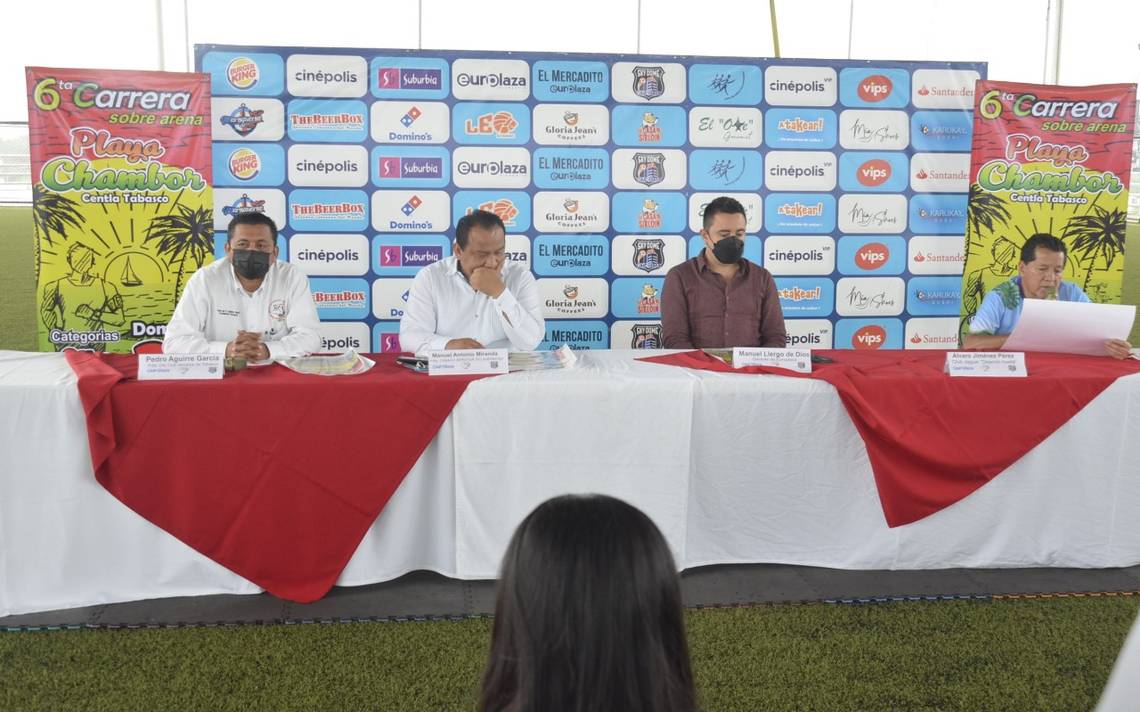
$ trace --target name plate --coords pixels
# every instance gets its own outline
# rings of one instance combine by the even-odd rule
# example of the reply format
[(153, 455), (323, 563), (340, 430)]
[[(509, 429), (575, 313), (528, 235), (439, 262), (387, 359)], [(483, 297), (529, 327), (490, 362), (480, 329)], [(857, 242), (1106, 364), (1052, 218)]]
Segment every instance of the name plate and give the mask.
[(990, 377), (1027, 377), (1024, 352), (998, 352), (954, 351), (946, 353), (946, 362), (944, 370), (951, 376)]
[(451, 375), (467, 375), (504, 374), (508, 372), (508, 351), (504, 349), (460, 349), (456, 350), (437, 350), (428, 352), (428, 376)]
[(732, 353), (732, 364), (734, 368), (738, 368), (750, 366), (773, 367), (782, 368), (800, 373), (812, 373), (811, 351), (807, 349), (795, 349), (735, 347)]
[(205, 353), (201, 354), (145, 354), (139, 356), (137, 380), (190, 380), (221, 379), (224, 374), (224, 355), (220, 353)]

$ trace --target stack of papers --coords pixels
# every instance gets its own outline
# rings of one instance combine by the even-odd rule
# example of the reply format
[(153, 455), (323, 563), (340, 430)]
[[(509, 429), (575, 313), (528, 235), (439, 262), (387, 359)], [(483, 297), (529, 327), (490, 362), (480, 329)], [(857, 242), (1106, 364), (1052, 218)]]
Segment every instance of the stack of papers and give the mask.
[(328, 355), (317, 355), (295, 358), (281, 361), (282, 365), (296, 372), (305, 374), (327, 376), (354, 375), (366, 372), (374, 365), (373, 361), (357, 354), (353, 349), (345, 353)]
[(549, 351), (511, 352), (508, 356), (508, 368), (510, 372), (523, 371), (553, 370), (571, 367), (577, 362), (577, 356), (569, 346), (565, 344), (558, 349)]

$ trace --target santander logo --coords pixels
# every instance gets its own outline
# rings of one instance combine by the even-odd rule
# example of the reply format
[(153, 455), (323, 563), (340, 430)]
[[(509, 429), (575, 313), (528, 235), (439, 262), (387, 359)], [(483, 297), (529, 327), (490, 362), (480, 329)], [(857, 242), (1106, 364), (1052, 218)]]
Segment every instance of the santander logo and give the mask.
[(885, 342), (886, 333), (884, 329), (877, 325), (872, 324), (863, 327), (854, 332), (852, 336), (852, 348), (859, 350), (871, 350), (880, 348)]
[(891, 93), (893, 89), (893, 84), (889, 78), (883, 75), (878, 74), (869, 76), (859, 83), (857, 91), (859, 97), (865, 101), (875, 103), (879, 102), (887, 98)]
[(911, 337), (910, 342), (917, 345), (922, 343), (922, 338), (917, 332)]
[(858, 267), (865, 270), (874, 270), (879, 268), (886, 264), (890, 256), (889, 248), (884, 244), (876, 242), (872, 242), (867, 244), (855, 253), (855, 262)]
[(891, 178), (892, 170), (890, 164), (886, 161), (882, 159), (873, 159), (863, 163), (857, 170), (856, 177), (859, 183), (868, 187), (875, 187), (881, 185)]

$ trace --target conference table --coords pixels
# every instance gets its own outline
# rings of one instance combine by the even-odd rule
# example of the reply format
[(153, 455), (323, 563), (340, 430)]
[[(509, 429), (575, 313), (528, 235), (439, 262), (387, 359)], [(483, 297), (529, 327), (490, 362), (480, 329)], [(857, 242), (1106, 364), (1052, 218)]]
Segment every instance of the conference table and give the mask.
[[(298, 534), (289, 529), (312, 514), (304, 503), (324, 496), (319, 489), (260, 517), (253, 533), (233, 527), (212, 534), (222, 555), (207, 556), (197, 524), (231, 508), (225, 482), (242, 483), (238, 452), (284, 452), (290, 468), (304, 460), (330, 463), (324, 488), (359, 526), (359, 535), (327, 575), (327, 585), (362, 586), (425, 569), (458, 579), (493, 579), (512, 531), (533, 506), (557, 494), (599, 492), (623, 498), (645, 511), (664, 532), (680, 569), (716, 564), (767, 562), (850, 569), (933, 569), (963, 567), (1118, 567), (1140, 562), (1140, 372), (1112, 375), (1023, 454), (955, 500), (892, 521), (877, 463), (883, 443), (871, 448), (866, 418), (857, 425), (850, 395), (827, 380), (644, 360), (646, 351), (586, 351), (573, 368), (453, 381), (408, 372), (381, 354), (370, 376), (305, 377), (275, 365), (209, 381), (179, 383), (180, 394), (124, 376), (104, 390), (105, 406), (126, 407), (116, 392), (146, 397), (138, 428), (150, 428), (165, 415), (177, 428), (199, 433), (185, 442), (152, 437), (133, 487), (155, 511), (130, 499), (115, 454), (96, 472), (95, 396), (81, 394), (76, 371), (64, 355), (0, 351), (0, 616), (158, 597), (259, 592), (263, 587), (217, 562), (241, 535), (254, 538), (246, 554), (321, 556), (320, 547), (342, 517), (323, 514)], [(1048, 408), (1061, 380), (1033, 380), (1046, 362), (1028, 355), (1030, 375), (996, 403), (983, 405), (960, 425), (974, 440), (1001, 439), (1012, 419), (991, 414), (1014, 399), (1025, 414)], [(921, 369), (923, 380), (957, 392), (933, 367), (939, 355), (898, 352), (859, 356), (863, 372), (875, 357)], [(416, 438), (411, 455), (390, 486), (379, 486), (371, 465)], [(232, 445), (263, 419), (271, 431), (296, 413), (310, 419), (270, 444), (260, 435)], [(337, 489), (363, 481), (379, 514), (375, 517)], [(1108, 360), (1056, 362), (1050, 372), (1080, 376)], [(275, 496), (301, 485), (274, 483), (274, 466), (258, 483)], [(167, 480), (180, 461), (192, 462), (201, 479)], [(452, 388), (454, 396), (428, 408), (428, 394)], [(209, 417), (188, 410), (193, 395), (202, 395)], [(173, 524), (156, 527), (157, 510), (175, 512)], [(855, 352), (830, 352), (839, 363)]]

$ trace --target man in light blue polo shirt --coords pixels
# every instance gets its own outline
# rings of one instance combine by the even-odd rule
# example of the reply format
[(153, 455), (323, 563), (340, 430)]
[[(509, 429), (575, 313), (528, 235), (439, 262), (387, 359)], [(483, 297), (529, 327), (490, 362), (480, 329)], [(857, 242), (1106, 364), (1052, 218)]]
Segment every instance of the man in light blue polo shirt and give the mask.
[[(1075, 284), (1062, 281), (1067, 252), (1064, 242), (1049, 233), (1037, 233), (1030, 237), (1022, 247), (1017, 276), (995, 287), (987, 294), (970, 324), (969, 332), (963, 345), (965, 349), (1000, 349), (1019, 320), (1024, 300), (1028, 298), (1081, 302), (1090, 302), (1089, 297)], [(1106, 353), (1116, 358), (1128, 358), (1131, 354), (1131, 343), (1111, 338), (1105, 342)]]

